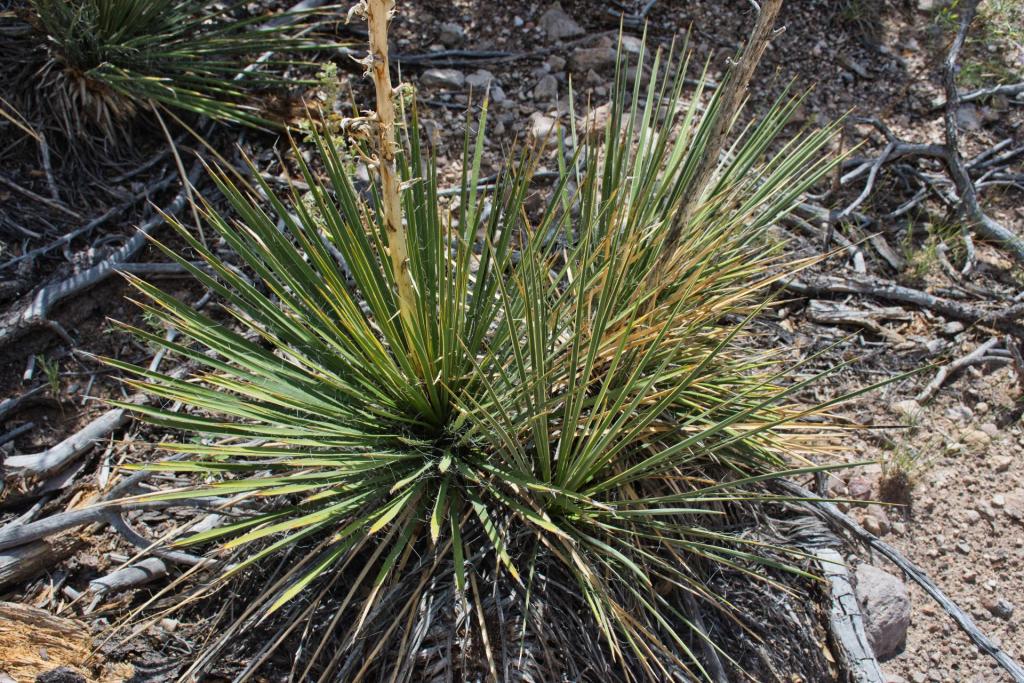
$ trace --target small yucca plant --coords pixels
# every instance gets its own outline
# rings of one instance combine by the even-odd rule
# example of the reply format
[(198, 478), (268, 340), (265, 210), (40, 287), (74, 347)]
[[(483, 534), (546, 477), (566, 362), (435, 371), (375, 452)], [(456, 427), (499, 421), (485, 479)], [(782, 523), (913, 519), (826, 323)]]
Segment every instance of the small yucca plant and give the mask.
[[(19, 44), (23, 48), (20, 60), (32, 71), (23, 73), (19, 89), (32, 89), (33, 111), (45, 115), (67, 133), (78, 136), (97, 131), (108, 140), (116, 140), (133, 114), (156, 103), (222, 120), (263, 127), (281, 125), (265, 115), (256, 94), (288, 86), (282, 67), (290, 63), (286, 54), (317, 47), (316, 41), (302, 35), (310, 26), (310, 12), (299, 12), (297, 20), (287, 31), (278, 24), (289, 12), (265, 16), (243, 14), (239, 5), (217, 3), (206, 0), (29, 0), (17, 14), (32, 29)], [(240, 77), (240, 72), (252, 60), (267, 52), (275, 53), (264, 65)]]
[[(526, 210), (540, 153), (524, 153), (491, 190), (478, 190), (487, 108), (485, 102), (474, 144), (468, 137), (457, 219), (441, 203), (435, 157), (422, 147), (415, 105), (395, 123), (382, 30), (385, 0), (368, 3), (379, 113), (346, 128), (364, 132), (382, 179), (367, 199), (352, 184), (350, 151), (314, 134), (322, 170), (297, 159), (310, 192), (285, 200), (263, 185), (271, 210), (221, 172), (214, 175), (238, 218), (227, 219), (207, 205), (204, 218), (243, 260), (247, 276), (178, 226), (203, 268), (170, 248), (163, 250), (221, 298), (228, 320), (206, 316), (142, 280), (132, 280), (149, 301), (140, 305), (191, 340), (172, 344), (160, 334), (124, 326), (205, 370), (185, 381), (112, 359), (110, 363), (138, 377), (131, 384), (188, 409), (124, 406), (191, 438), (158, 446), (185, 458), (147, 467), (202, 476), (202, 484), (154, 496), (182, 500), (225, 493), (267, 502), (252, 516), (180, 541), (235, 550), (222, 578), (242, 576), (265, 558), (287, 552), (286, 568), (243, 613), (239, 624), (251, 624), (284, 606), (304, 634), (321, 642), (296, 658), (296, 680), (479, 680), (673, 680), (707, 675), (698, 656), (705, 635), (692, 624), (696, 603), (729, 612), (736, 608), (707, 588), (704, 579), (721, 567), (763, 577), (759, 566), (798, 568), (778, 561), (780, 551), (750, 540), (737, 510), (768, 498), (761, 483), (800, 466), (788, 457), (802, 446), (783, 426), (800, 413), (785, 407), (788, 395), (812, 380), (791, 384), (770, 354), (739, 343), (782, 258), (766, 232), (832, 164), (820, 154), (831, 130), (801, 134), (764, 159), (798, 102), (782, 99), (756, 124), (742, 130), (682, 226), (673, 219), (689, 194), (723, 107), (717, 94), (701, 116), (701, 87), (688, 104), (681, 99), (686, 61), (659, 54), (652, 58), (651, 78), (626, 89), (626, 64), (620, 64), (613, 113), (602, 144), (586, 147), (573, 131), (559, 148), (560, 175), (540, 216)], [(301, 605), (332, 601), (334, 616), (323, 623)]]

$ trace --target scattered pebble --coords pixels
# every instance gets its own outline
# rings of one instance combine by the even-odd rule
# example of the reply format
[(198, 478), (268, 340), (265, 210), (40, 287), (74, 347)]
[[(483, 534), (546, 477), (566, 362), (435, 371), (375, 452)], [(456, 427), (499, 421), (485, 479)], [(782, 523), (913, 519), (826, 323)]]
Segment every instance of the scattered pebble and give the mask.
[(1009, 620), (1013, 615), (1015, 607), (1012, 603), (1001, 597), (994, 598), (985, 598), (982, 603), (985, 609), (994, 616), (1003, 620)]

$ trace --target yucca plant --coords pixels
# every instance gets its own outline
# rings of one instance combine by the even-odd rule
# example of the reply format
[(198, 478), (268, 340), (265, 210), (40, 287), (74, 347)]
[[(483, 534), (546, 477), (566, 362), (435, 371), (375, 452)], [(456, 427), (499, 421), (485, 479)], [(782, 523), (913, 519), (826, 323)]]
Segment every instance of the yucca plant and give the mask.
[[(685, 680), (707, 676), (702, 650), (731, 661), (695, 620), (697, 609), (737, 609), (707, 588), (706, 577), (724, 568), (769, 581), (765, 568), (801, 572), (799, 553), (763, 544), (748, 534), (743, 509), (773, 499), (762, 485), (771, 478), (813, 469), (798, 457), (805, 443), (786, 426), (805, 412), (788, 405), (790, 396), (815, 378), (787, 381), (787, 369), (749, 337), (743, 323), (759, 310), (773, 281), (789, 270), (768, 230), (833, 163), (821, 153), (833, 130), (803, 132), (765, 157), (799, 100), (784, 97), (758, 122), (733, 131), (735, 140), (700, 191), (692, 185), (717, 129), (732, 130), (718, 93), (701, 114), (702, 85), (687, 103), (683, 96), (686, 56), (658, 53), (651, 58), (651, 77), (626, 88), (626, 64), (620, 61), (611, 119), (602, 142), (586, 146), (573, 126), (557, 145), (560, 175), (540, 216), (526, 210), (542, 149), (521, 153), (492, 189), (479, 189), (487, 104), (467, 142), (457, 212), (441, 203), (436, 157), (422, 146), (415, 103), (392, 110), (384, 27), (389, 2), (372, 0), (361, 8), (369, 14), (379, 112), (345, 127), (364, 136), (344, 143), (314, 133), (318, 165), (294, 155), (310, 191), (281, 199), (266, 185), (248, 192), (223, 171), (212, 174), (236, 215), (229, 219), (207, 204), (203, 218), (240, 257), (245, 269), (229, 266), (181, 225), (178, 230), (195, 255), (162, 249), (223, 301), (227, 319), (203, 315), (147, 282), (133, 278), (145, 311), (181, 331), (185, 342), (124, 324), (125, 329), (203, 369), (185, 380), (115, 360), (109, 363), (137, 377), (130, 384), (185, 409), (124, 405), (154, 424), (189, 437), (157, 446), (176, 458), (146, 468), (198, 476), (198, 484), (149, 496), (170, 501), (229, 494), (251, 501), (259, 512), (178, 542), (191, 547), (217, 543), (227, 562), (219, 582), (246, 575), (277, 555), (288, 560), (213, 647), (222, 647), (244, 627), (285, 612), (285, 636), (297, 629), (317, 641), (295, 657), (293, 680)], [(360, 195), (351, 177), (355, 157), (372, 160), (381, 177), (369, 196)], [(323, 603), (331, 606), (326, 620), (309, 617)], [(213, 661), (201, 656), (190, 675)], [(688, 221), (674, 220), (686, 202)]]
[[(34, 113), (51, 112), (53, 121), (66, 132), (78, 136), (98, 131), (108, 140), (116, 140), (131, 116), (155, 103), (225, 121), (264, 127), (280, 127), (280, 123), (267, 116), (256, 95), (288, 86), (283, 67), (291, 64), (287, 55), (319, 45), (308, 36), (312, 15), (309, 11), (248, 14), (240, 4), (193, 0), (29, 0), (13, 15), (32, 28), (22, 39), (20, 62), (26, 66), (16, 87), (31, 90), (30, 98), (35, 100)], [(265, 53), (274, 53), (258, 68), (239, 75), (250, 62)], [(297, 19), (287, 31), (280, 24), (284, 18)]]

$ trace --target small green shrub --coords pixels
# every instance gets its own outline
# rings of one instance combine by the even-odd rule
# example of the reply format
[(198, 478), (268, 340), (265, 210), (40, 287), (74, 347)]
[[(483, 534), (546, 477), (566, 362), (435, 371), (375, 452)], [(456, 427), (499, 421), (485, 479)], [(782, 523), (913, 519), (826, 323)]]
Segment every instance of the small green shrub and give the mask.
[[(109, 141), (123, 137), (122, 130), (136, 111), (149, 108), (151, 102), (221, 120), (263, 127), (281, 125), (266, 116), (256, 94), (288, 85), (284, 69), (290, 62), (286, 54), (317, 47), (317, 41), (299, 35), (311, 27), (310, 13), (298, 13), (290, 30), (272, 24), (289, 16), (288, 11), (269, 16), (246, 15), (239, 5), (215, 3), (205, 0), (29, 0), (15, 20), (29, 29), (11, 44), (11, 91), (22, 91), (30, 118), (42, 117), (76, 138), (97, 131)], [(264, 52), (276, 53), (261, 66), (239, 76), (239, 72)]]
[[(285, 606), (294, 621), (332, 589), (334, 617), (301, 627), (312, 639), (296, 665), (302, 681), (313, 671), (322, 680), (430, 680), (417, 653), (429, 644), (443, 652), (453, 679), (558, 680), (574, 672), (583, 680), (669, 680), (706, 674), (697, 654), (705, 637), (693, 624), (694, 603), (733, 614), (736, 608), (704, 583), (720, 567), (765, 580), (764, 567), (800, 572), (793, 555), (750, 538), (746, 506), (769, 499), (762, 483), (800, 466), (800, 436), (785, 426), (803, 413), (786, 405), (789, 396), (814, 379), (788, 383), (786, 369), (744, 331), (743, 320), (756, 313), (770, 284), (785, 273), (784, 255), (765, 238), (767, 229), (834, 165), (820, 153), (834, 130), (808, 131), (765, 157), (799, 101), (783, 98), (757, 123), (743, 128), (674, 244), (666, 237), (706, 148), (721, 105), (716, 96), (701, 115), (703, 88), (684, 102), (685, 61), (658, 53), (650, 77), (626, 89), (626, 64), (619, 65), (612, 116), (601, 143), (585, 146), (573, 126), (553, 139), (565, 161), (539, 216), (526, 209), (544, 151), (530, 149), (516, 158), (492, 189), (478, 189), (488, 106), (484, 105), (475, 142), (467, 137), (457, 214), (447, 210), (439, 194), (436, 158), (423, 146), (415, 104), (406, 114), (396, 160), (407, 257), (393, 270), (393, 241), (377, 186), (368, 199), (353, 185), (348, 154), (313, 130), (318, 166), (297, 159), (310, 193), (281, 199), (265, 184), (258, 194), (240, 189), (225, 172), (214, 176), (237, 217), (228, 218), (207, 205), (203, 218), (243, 260), (248, 276), (229, 266), (180, 225), (194, 256), (163, 249), (223, 301), (230, 323), (198, 312), (147, 282), (133, 278), (147, 311), (183, 333), (177, 344), (143, 328), (123, 327), (201, 368), (193, 378), (179, 379), (112, 359), (138, 389), (185, 406), (185, 411), (125, 404), (160, 427), (204, 440), (158, 445), (185, 458), (147, 467), (202, 477), (196, 486), (150, 496), (175, 501), (214, 495), (241, 495), (267, 504), (251, 516), (180, 541), (183, 546), (217, 543), (231, 560), (221, 578), (244, 576), (266, 557), (287, 556), (284, 573), (247, 606), (238, 624), (250, 625)], [(411, 280), (411, 301), (400, 300), (398, 278)], [(215, 650), (240, 634), (240, 625), (214, 641)]]

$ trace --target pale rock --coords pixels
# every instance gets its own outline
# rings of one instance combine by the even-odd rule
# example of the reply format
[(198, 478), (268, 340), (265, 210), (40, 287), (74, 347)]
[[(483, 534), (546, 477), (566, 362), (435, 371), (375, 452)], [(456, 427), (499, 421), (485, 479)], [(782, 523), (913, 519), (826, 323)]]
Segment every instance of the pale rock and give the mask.
[(551, 55), (545, 62), (550, 71), (555, 73), (563, 71), (566, 67), (567, 61), (565, 58), (559, 55)]
[(974, 413), (970, 408), (964, 405), (956, 405), (949, 407), (946, 411), (946, 416), (951, 419), (962, 422), (969, 422), (973, 417)]
[(987, 433), (978, 429), (965, 429), (960, 436), (960, 440), (970, 448), (977, 449), (981, 449), (989, 445), (991, 438)]
[(869, 564), (861, 564), (856, 571), (856, 592), (861, 609), (865, 616), (867, 634), (869, 642), (877, 658), (881, 660), (887, 659), (898, 653), (905, 645), (907, 631), (911, 620), (911, 602), (905, 586), (900, 579)]
[(911, 422), (917, 422), (923, 417), (924, 411), (921, 405), (915, 399), (905, 399), (907, 400), (898, 401), (892, 404), (893, 411), (898, 415)]
[(980, 129), (983, 124), (982, 116), (980, 110), (974, 104), (964, 104), (957, 107), (956, 116), (957, 125), (962, 129), (968, 131), (975, 131)]
[(557, 129), (558, 123), (556, 119), (536, 111), (530, 117), (530, 122), (529, 129), (530, 135), (534, 141), (541, 142), (551, 137)]
[(1001, 597), (986, 597), (982, 602), (983, 607), (994, 616), (1003, 620), (1009, 620), (1014, 613), (1015, 607), (1012, 603)]
[(1004, 513), (1012, 519), (1018, 522), (1024, 522), (1024, 489), (1018, 489), (1007, 494), (1005, 498)]
[(424, 86), (431, 87), (454, 90), (462, 89), (466, 82), (466, 76), (460, 71), (455, 69), (445, 68), (433, 68), (425, 71), (421, 76), (420, 81)]
[(887, 535), (891, 529), (891, 523), (884, 507), (877, 504), (870, 504), (867, 508), (867, 515), (877, 520), (879, 531), (878, 535)]
[(993, 423), (987, 422), (981, 425), (980, 425), (979, 429), (993, 439), (997, 438), (1000, 432), (999, 428)]
[(873, 515), (866, 514), (861, 521), (861, 525), (864, 530), (876, 537), (883, 536), (880, 523)]
[(643, 48), (643, 40), (637, 37), (628, 35), (623, 35), (621, 39), (621, 46), (624, 53), (635, 55), (639, 55)]
[(539, 19), (539, 25), (550, 40), (554, 41), (577, 37), (584, 35), (585, 31), (569, 14), (565, 12), (560, 3), (556, 1), (549, 8)]
[(442, 44), (449, 48), (455, 48), (461, 46), (465, 41), (465, 35), (464, 31), (460, 25), (453, 22), (446, 22), (441, 25), (440, 30), (439, 39)]
[(607, 45), (587, 48), (578, 48), (570, 55), (569, 64), (573, 70), (580, 73), (592, 71), (598, 72), (614, 65), (616, 60), (616, 54), (615, 49)]
[(540, 101), (548, 101), (556, 99), (558, 95), (558, 82), (554, 75), (546, 74), (537, 84), (533, 90), (533, 99)]
[(965, 325), (961, 322), (957, 321), (953, 321), (945, 324), (942, 329), (943, 334), (949, 336), (953, 336), (964, 331)]
[(849, 498), (856, 500), (868, 500), (872, 498), (873, 482), (869, 479), (859, 476), (855, 476), (850, 479), (847, 487)]

